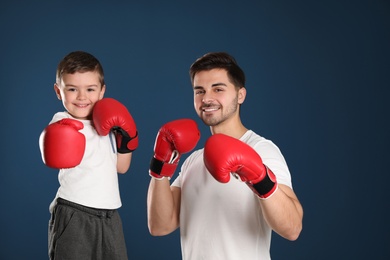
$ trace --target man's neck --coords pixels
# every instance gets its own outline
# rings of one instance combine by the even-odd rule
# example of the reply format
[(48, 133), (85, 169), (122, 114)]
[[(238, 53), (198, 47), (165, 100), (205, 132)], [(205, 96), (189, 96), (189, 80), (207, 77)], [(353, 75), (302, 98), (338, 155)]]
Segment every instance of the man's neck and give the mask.
[(232, 123), (223, 125), (211, 126), (210, 129), (212, 134), (223, 134), (239, 139), (249, 130), (239, 121), (240, 122), (238, 122), (234, 124)]

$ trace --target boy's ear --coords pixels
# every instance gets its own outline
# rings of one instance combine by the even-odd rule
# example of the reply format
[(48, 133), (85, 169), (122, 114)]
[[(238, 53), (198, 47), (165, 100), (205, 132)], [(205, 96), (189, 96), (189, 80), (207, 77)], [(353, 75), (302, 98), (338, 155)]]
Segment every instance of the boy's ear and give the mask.
[(54, 90), (58, 99), (61, 100), (61, 94), (59, 86), (58, 87), (57, 83), (54, 83)]
[(104, 97), (104, 95), (106, 89), (106, 85), (103, 85), (101, 89), (99, 101), (100, 100)]

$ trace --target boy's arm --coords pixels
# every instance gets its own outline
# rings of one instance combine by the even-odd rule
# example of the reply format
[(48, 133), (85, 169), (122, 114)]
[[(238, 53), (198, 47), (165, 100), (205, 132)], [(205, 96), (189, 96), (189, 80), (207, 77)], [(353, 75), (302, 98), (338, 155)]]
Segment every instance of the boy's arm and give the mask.
[(116, 139), (118, 155), (117, 162), (117, 173), (125, 173), (129, 169), (131, 161), (132, 153), (138, 146), (138, 134), (135, 122), (127, 109), (124, 105), (112, 98), (104, 98), (96, 103), (93, 112), (93, 122), (98, 134), (103, 136), (108, 135), (110, 131), (114, 132)]
[(118, 153), (117, 158), (117, 172), (123, 174), (127, 172), (130, 166), (132, 157), (132, 153)]

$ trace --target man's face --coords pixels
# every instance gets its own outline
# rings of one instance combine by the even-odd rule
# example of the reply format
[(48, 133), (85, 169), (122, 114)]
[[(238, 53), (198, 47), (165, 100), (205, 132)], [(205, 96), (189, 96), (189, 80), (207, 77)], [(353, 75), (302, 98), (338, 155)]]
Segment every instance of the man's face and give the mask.
[(81, 119), (90, 119), (92, 112), (93, 107), (96, 102), (103, 98), (105, 90), (105, 86), (101, 86), (99, 78), (99, 74), (96, 72), (77, 72), (73, 74), (64, 74), (60, 83), (55, 83), (54, 88), (58, 98), (62, 101), (65, 108), (74, 118)]
[(213, 69), (211, 70), (198, 72), (195, 76), (193, 81), (194, 99), (194, 106), (198, 115), (207, 126), (215, 126), (226, 122), (227, 123), (235, 119), (239, 119), (239, 104), (243, 103), (245, 96), (245, 89), (236, 90), (235, 86), (230, 82), (226, 70), (222, 69)]

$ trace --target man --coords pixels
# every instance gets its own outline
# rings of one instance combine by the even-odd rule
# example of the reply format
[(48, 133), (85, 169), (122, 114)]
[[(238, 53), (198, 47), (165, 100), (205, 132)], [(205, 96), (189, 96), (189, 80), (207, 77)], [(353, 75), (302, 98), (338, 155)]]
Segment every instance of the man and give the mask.
[[(272, 230), (288, 240), (297, 240), (302, 228), (303, 209), (292, 188), (290, 172), (282, 154), (275, 144), (246, 128), (242, 123), (240, 117), (240, 107), (246, 98), (245, 75), (232, 56), (226, 53), (209, 53), (196, 60), (189, 70), (194, 93), (194, 104), (196, 112), (203, 122), (210, 127), (212, 135), (207, 141), (204, 148), (193, 152), (184, 162), (177, 178), (170, 184), (170, 179), (173, 175), (181, 155), (193, 149), (199, 139), (199, 133), (195, 123), (185, 119), (169, 122), (161, 128), (156, 139), (155, 154), (152, 159), (149, 173), (152, 176), (148, 193), (148, 225), (151, 234), (155, 236), (167, 235), (180, 226), (182, 253), (183, 259), (270, 259), (270, 246)], [(230, 178), (230, 172), (237, 178)]]

